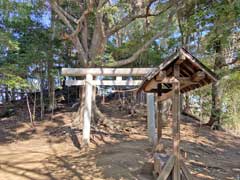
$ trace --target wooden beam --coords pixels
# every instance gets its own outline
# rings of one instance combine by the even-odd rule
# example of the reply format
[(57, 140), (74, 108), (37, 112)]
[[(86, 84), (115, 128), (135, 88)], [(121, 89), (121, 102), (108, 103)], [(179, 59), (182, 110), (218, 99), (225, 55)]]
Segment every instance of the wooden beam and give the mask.
[(122, 81), (122, 76), (117, 76), (116, 79), (116, 81)]
[[(142, 82), (142, 80), (92, 80), (90, 83), (95, 86), (102, 85), (108, 86), (112, 86), (116, 85), (117, 86), (137, 86), (141, 84)], [(69, 86), (79, 86), (87, 84), (85, 80), (66, 80), (66, 85)]]
[(166, 77), (161, 80), (156, 82), (159, 83), (171, 84), (179, 82), (178, 79), (177, 79), (174, 77)]
[(157, 87), (158, 82), (154, 79), (151, 79), (146, 86), (145, 85), (144, 91), (147, 92), (153, 89), (156, 89)]
[(168, 99), (173, 97), (173, 91), (170, 91), (167, 93), (162, 94), (162, 96), (159, 96), (157, 100), (158, 101), (160, 102)]
[[(181, 176), (180, 171), (180, 104), (180, 83), (174, 83), (173, 86), (173, 100), (172, 104), (173, 108), (172, 109), (173, 119), (172, 123), (173, 139), (173, 152), (176, 158), (173, 174), (173, 180), (180, 180)], [(178, 64), (174, 64), (174, 76), (177, 78), (179, 78), (180, 74), (180, 67)]]
[(67, 87), (68, 86), (78, 86), (85, 85), (85, 83), (86, 85), (85, 80), (66, 80), (65, 82)]
[(171, 74), (173, 71), (173, 67), (171, 67), (173, 66), (169, 67), (166, 71), (167, 76)]
[[(113, 86), (115, 85), (120, 86), (137, 86), (141, 84), (142, 82), (142, 80), (120, 80), (120, 77), (117, 77), (116, 80), (92, 80), (90, 83), (93, 85), (100, 85)], [(66, 86), (79, 86), (84, 85), (86, 84), (85, 80), (66, 80)], [(182, 84), (195, 84), (198, 82), (194, 82), (188, 77), (181, 77), (178, 79), (181, 83)], [(148, 88), (145, 87), (145, 89), (147, 89), (149, 91), (153, 89), (157, 89), (157, 84), (159, 83), (161, 83), (154, 80), (152, 80), (152, 82), (148, 85)], [(174, 78), (165, 77), (161, 82), (162, 83), (166, 83), (171, 84), (178, 81)], [(163, 92), (165, 92), (169, 90), (162, 89)]]
[(161, 173), (157, 179), (158, 180), (166, 180), (169, 176), (174, 166), (176, 159), (177, 158), (173, 155), (171, 155), (163, 169)]
[(154, 144), (155, 136), (155, 111), (154, 94), (152, 93), (147, 93), (147, 114), (148, 134), (150, 142)]
[[(172, 90), (170, 89), (162, 89), (161, 91), (162, 93), (166, 93)], [(147, 92), (158, 93), (158, 90), (157, 89), (153, 89)]]
[(183, 160), (181, 158), (180, 163), (181, 169), (183, 173), (187, 180), (193, 180), (193, 178), (191, 174), (185, 164)]
[(178, 80), (181, 84), (190, 83), (192, 82), (191, 77), (179, 77)]
[(186, 60), (186, 56), (183, 55), (185, 54), (180, 53), (179, 58), (176, 62), (176, 64), (180, 65), (181, 64)]
[[(163, 123), (162, 118), (162, 103), (161, 101), (157, 101), (157, 142), (159, 142), (160, 138), (161, 140), (162, 134)], [(158, 94), (158, 97), (162, 95), (162, 84), (158, 84), (157, 90)]]
[(196, 72), (192, 77), (192, 80), (193, 82), (197, 82), (205, 78), (206, 74), (202, 71), (200, 71)]
[(62, 68), (62, 75), (67, 76), (84, 76), (87, 74), (91, 74), (95, 76), (101, 75), (104, 76), (142, 76), (152, 71), (154, 71), (158, 68)]
[[(85, 94), (85, 104), (84, 111), (83, 128), (83, 135), (82, 139), (83, 141), (83, 145), (88, 146), (90, 142), (90, 131), (91, 123), (92, 105), (93, 87), (91, 83), (86, 83)], [(87, 74), (86, 79), (87, 82), (91, 82), (93, 80), (93, 76), (91, 74)]]
[(166, 77), (166, 71), (160, 71), (158, 75), (156, 76), (156, 80), (159, 81), (160, 81)]

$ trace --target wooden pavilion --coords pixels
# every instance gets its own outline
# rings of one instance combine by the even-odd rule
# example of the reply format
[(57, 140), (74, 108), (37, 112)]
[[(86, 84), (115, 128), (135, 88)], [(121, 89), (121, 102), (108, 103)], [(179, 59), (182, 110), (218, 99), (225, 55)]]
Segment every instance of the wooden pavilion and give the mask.
[[(217, 81), (216, 75), (188, 52), (182, 48), (175, 53), (170, 57), (161, 63), (159, 67), (155, 70), (147, 74), (145, 78), (139, 88), (139, 91), (143, 91), (149, 93), (157, 93), (157, 97), (158, 107), (160, 107), (162, 101), (172, 98), (172, 109), (173, 121), (172, 125), (173, 141), (173, 154), (169, 158), (164, 167), (160, 171), (159, 175), (157, 179), (160, 180), (172, 179), (175, 180), (185, 179), (189, 180), (193, 178), (186, 167), (181, 157), (180, 150), (180, 126), (181, 104), (181, 94), (201, 87), (211, 83)], [(162, 134), (162, 129), (161, 108), (158, 108), (157, 131), (158, 143), (161, 138)]]

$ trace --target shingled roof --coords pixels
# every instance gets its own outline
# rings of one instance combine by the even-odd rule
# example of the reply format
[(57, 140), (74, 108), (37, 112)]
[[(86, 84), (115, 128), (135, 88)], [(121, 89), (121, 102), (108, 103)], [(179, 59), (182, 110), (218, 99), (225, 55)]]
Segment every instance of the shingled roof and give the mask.
[[(187, 83), (183, 81), (181, 82), (180, 80), (180, 85), (181, 93), (184, 93), (201, 87), (211, 83), (218, 80), (215, 74), (208, 68), (204, 65), (196, 58), (183, 48), (181, 48), (178, 50), (172, 55), (168, 58), (163, 61), (156, 70), (151, 72), (146, 75), (142, 83), (139, 88), (139, 91), (144, 90), (142, 91), (149, 92), (156, 92), (157, 90), (157, 84), (161, 83), (161, 80), (160, 80), (156, 77), (164, 73), (166, 77), (174, 77), (173, 69), (174, 65), (175, 64), (179, 64), (180, 68), (180, 79), (189, 79), (189, 82)], [(150, 86), (153, 88), (149, 89), (145, 89), (151, 81), (151, 84), (154, 80), (155, 84), (156, 85)], [(165, 82), (164, 86), (165, 90), (169, 89), (170, 91), (171, 87), (171, 84), (166, 84)]]

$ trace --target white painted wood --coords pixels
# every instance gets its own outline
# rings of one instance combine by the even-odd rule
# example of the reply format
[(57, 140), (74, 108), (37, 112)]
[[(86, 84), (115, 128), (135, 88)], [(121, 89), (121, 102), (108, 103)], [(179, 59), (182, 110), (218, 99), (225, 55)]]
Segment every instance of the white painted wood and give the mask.
[(122, 81), (122, 76), (117, 76), (116, 79), (116, 81)]
[(93, 80), (93, 76), (91, 74), (87, 74), (86, 76), (86, 80), (85, 97), (85, 103), (84, 112), (83, 129), (83, 143), (84, 145), (88, 145), (90, 142), (90, 127), (91, 119), (92, 105), (93, 87), (91, 83), (87, 83), (90, 82)]
[(87, 74), (91, 74), (95, 76), (101, 75), (106, 76), (142, 76), (152, 71), (156, 70), (156, 68), (62, 68), (62, 75), (67, 76), (84, 76)]
[(78, 86), (85, 85), (85, 83), (86, 85), (85, 80), (66, 80), (65, 82), (66, 86)]
[[(117, 86), (137, 86), (141, 84), (142, 82), (142, 80), (93, 80), (89, 82), (91, 83), (91, 84), (96, 86), (97, 85), (101, 85), (112, 86), (116, 85)], [(84, 85), (86, 84), (85, 80), (66, 80), (66, 85), (69, 86), (77, 86)]]
[(155, 136), (155, 111), (154, 94), (152, 93), (147, 93), (147, 115), (148, 133), (150, 142), (154, 144)]

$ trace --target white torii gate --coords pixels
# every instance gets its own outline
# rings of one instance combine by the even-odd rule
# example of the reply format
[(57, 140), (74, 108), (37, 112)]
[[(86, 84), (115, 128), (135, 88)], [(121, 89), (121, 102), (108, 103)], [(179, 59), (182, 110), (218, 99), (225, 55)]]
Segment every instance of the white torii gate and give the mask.
[[(85, 76), (85, 80), (67, 80), (66, 83), (67, 86), (77, 86), (84, 85), (86, 86), (85, 91), (85, 106), (83, 115), (84, 119), (83, 126), (83, 144), (87, 145), (90, 141), (90, 125), (91, 121), (92, 103), (93, 90), (93, 86), (99, 85), (116, 86), (139, 86), (142, 82), (142, 80), (123, 80), (121, 76), (138, 77), (143, 76), (150, 72), (155, 71), (157, 68), (62, 68), (62, 75), (67, 76)], [(155, 134), (154, 135), (155, 129), (155, 116), (154, 105), (154, 98), (152, 93), (147, 96), (148, 107), (152, 107), (148, 109), (148, 131), (151, 143), (152, 141), (153, 143)], [(94, 76), (109, 76), (116, 77), (116, 80), (94, 80)]]

